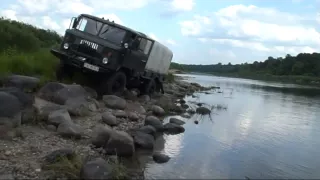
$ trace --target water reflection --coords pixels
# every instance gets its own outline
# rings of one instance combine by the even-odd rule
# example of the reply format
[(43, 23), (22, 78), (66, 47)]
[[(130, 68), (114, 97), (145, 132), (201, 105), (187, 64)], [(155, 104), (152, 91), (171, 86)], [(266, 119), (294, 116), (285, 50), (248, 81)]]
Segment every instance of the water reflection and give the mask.
[(242, 179), (246, 177), (253, 178), (319, 178), (320, 159), (318, 153), (320, 146), (320, 107), (319, 90), (306, 87), (273, 83), (269, 84), (264, 82), (231, 78), (227, 78), (203, 76), (194, 76), (190, 81), (197, 82), (207, 86), (220, 84), (223, 93), (199, 94), (199, 98), (187, 97), (186, 101), (200, 101), (211, 105), (222, 104), (228, 106), (226, 111), (216, 111), (211, 116), (213, 123), (206, 117), (197, 125), (193, 123), (197, 116), (190, 118), (184, 126), (186, 130), (184, 134), (174, 135), (162, 135), (155, 150), (163, 152), (172, 157), (168, 163), (162, 164), (155, 164), (150, 157), (147, 161), (145, 176), (149, 179), (205, 178), (209, 179), (218, 178), (238, 178)]

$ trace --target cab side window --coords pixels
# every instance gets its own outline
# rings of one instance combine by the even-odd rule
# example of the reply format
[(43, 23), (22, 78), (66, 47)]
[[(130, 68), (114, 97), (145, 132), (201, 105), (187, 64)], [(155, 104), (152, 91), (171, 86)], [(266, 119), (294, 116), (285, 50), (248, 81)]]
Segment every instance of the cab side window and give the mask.
[(152, 41), (149, 40), (144, 38), (138, 38), (140, 39), (140, 43), (138, 49), (138, 51), (140, 51), (147, 55), (148, 55), (152, 44)]

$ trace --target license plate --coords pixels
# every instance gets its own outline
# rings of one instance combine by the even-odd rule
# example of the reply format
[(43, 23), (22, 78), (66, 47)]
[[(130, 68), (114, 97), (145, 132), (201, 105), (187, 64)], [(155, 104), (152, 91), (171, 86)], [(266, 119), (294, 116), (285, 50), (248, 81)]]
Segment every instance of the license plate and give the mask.
[(86, 63), (84, 63), (84, 67), (94, 71), (98, 71), (97, 72), (99, 71), (99, 67), (97, 67), (97, 66)]

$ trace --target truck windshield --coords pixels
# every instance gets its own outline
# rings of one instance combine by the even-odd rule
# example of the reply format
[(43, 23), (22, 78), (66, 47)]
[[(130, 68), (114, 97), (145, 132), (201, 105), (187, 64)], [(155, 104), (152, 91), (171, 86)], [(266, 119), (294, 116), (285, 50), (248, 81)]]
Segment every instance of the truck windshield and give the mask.
[[(125, 37), (126, 31), (111, 25), (107, 24), (103, 24), (103, 23), (89, 18), (83, 17), (82, 16), (76, 28), (76, 29), (93, 35), (98, 35), (99, 37), (104, 39), (115, 44), (120, 45), (124, 37)], [(100, 30), (101, 28), (101, 32)]]

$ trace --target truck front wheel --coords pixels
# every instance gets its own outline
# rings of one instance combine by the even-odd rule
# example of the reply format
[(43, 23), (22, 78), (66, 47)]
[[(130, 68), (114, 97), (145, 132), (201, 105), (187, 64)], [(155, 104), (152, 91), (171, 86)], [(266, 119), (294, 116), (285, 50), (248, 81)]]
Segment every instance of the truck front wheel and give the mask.
[(73, 73), (72, 71), (71, 68), (64, 64), (60, 63), (57, 67), (56, 72), (56, 77), (58, 81), (61, 81), (67, 78), (70, 78), (71, 80)]
[(123, 72), (119, 71), (110, 76), (110, 77), (106, 79), (101, 82), (101, 86), (99, 89), (101, 95), (108, 94), (116, 95), (119, 96), (124, 92), (126, 85), (126, 80), (127, 80), (126, 76)]

